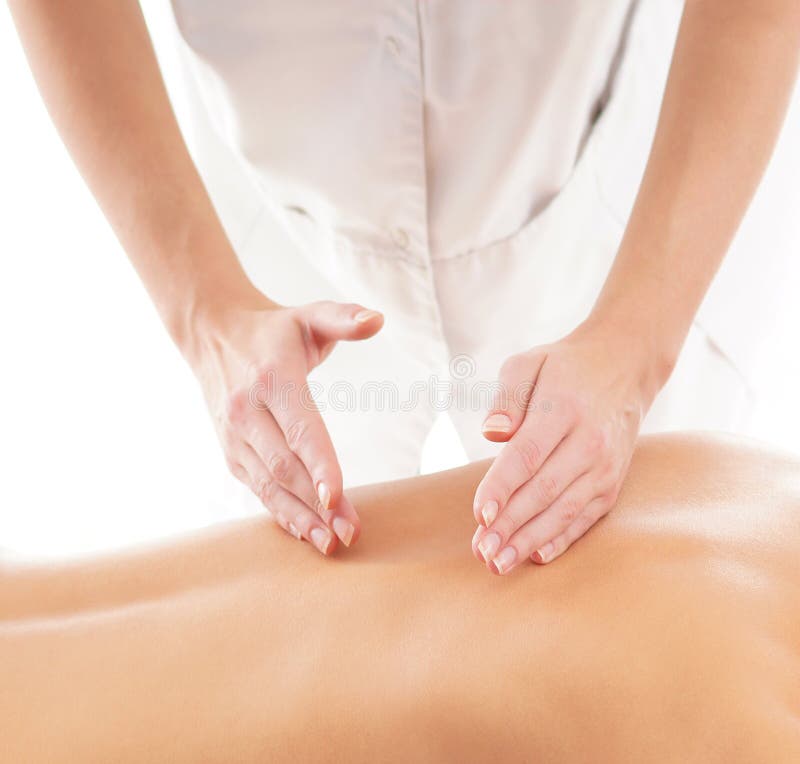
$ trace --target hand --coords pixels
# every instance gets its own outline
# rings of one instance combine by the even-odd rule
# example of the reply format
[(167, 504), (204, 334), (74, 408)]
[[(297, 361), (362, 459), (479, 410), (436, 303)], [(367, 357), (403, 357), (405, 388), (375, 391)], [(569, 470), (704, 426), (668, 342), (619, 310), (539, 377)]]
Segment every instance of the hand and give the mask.
[(334, 534), (348, 547), (359, 537), (360, 524), (356, 511), (342, 492), (342, 475), (328, 432), (309, 392), (306, 375), (329, 355), (338, 340), (356, 340), (371, 337), (383, 326), (382, 314), (354, 305), (324, 301), (290, 309), (260, 298), (253, 303), (226, 309), (223, 315), (203, 322), (203, 328), (197, 331), (189, 361), (198, 376), (231, 472), (258, 496), (278, 524), (295, 538), (309, 540), (322, 554), (330, 554), (337, 544)]
[(640, 424), (655, 395), (647, 360), (646, 343), (637, 343), (626, 333), (582, 326), (561, 341), (510, 357), (500, 372), (500, 387), (483, 427), (484, 436), (493, 441), (508, 441), (476, 490), (474, 510), (479, 526), (472, 543), (474, 552), (493, 572), (505, 574), (529, 558), (538, 563), (547, 563), (559, 556), (612, 508), (627, 472)]

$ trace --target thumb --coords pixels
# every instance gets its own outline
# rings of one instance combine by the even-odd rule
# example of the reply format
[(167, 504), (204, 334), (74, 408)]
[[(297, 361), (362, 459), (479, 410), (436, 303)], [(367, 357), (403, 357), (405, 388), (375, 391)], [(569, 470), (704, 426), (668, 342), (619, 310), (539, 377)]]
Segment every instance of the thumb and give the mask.
[(537, 378), (546, 357), (545, 353), (535, 352), (528, 352), (510, 357), (502, 366), (499, 376), (499, 382), (492, 405), (483, 423), (482, 434), (488, 440), (495, 442), (506, 442), (516, 433), (525, 418)]
[(373, 336), (382, 328), (384, 321), (383, 315), (377, 311), (369, 310), (358, 304), (339, 303), (332, 301), (321, 301), (304, 306), (300, 311), (313, 340), (320, 350), (329, 350), (334, 343), (340, 340), (362, 340)]

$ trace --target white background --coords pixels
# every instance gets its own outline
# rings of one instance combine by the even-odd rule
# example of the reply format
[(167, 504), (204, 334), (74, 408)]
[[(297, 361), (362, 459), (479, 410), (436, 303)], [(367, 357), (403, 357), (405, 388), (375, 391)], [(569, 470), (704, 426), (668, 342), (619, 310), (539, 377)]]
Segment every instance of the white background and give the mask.
[[(23, 56), (5, 3), (0, 8), (0, 63), (3, 103), (0, 139), (0, 335), (3, 341), (0, 406), (0, 548), (25, 554), (61, 555), (134, 542), (237, 514), (239, 487), (228, 477), (195, 380), (163, 330), (145, 292), (64, 149), (41, 102)], [(782, 332), (764, 339), (761, 400), (752, 433), (800, 452), (800, 420), (794, 394), (800, 379), (797, 345), (800, 311), (793, 297), (799, 266), (787, 262), (788, 295)], [(796, 104), (770, 172), (780, 180), (771, 184), (770, 194), (793, 198), (800, 219), (800, 121)], [(182, 106), (167, 3), (154, 0), (144, 5), (179, 112)], [(431, 470), (463, 459), (447, 420), (440, 421), (426, 449), (424, 467)], [(786, 222), (786, 236), (798, 229), (798, 219)], [(770, 196), (755, 201), (760, 210), (769, 209)]]

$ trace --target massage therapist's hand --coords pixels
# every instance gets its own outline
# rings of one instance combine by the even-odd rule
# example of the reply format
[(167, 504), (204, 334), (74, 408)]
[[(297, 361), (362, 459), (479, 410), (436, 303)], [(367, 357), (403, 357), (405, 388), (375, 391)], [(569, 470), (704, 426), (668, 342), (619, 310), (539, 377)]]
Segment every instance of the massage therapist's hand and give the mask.
[(329, 355), (338, 340), (362, 340), (375, 334), (383, 324), (382, 314), (351, 304), (320, 302), (298, 307), (283, 307), (259, 296), (246, 305), (239, 304), (202, 319), (196, 331), (189, 360), (203, 389), (230, 471), (257, 495), (279, 525), (296, 538), (309, 540), (323, 555), (332, 552), (336, 544), (334, 533), (348, 547), (359, 535), (359, 518), (342, 491), (342, 476), (330, 437), (309, 392), (306, 375)]
[(505, 573), (529, 559), (542, 564), (555, 559), (611, 509), (626, 475), (640, 424), (655, 395), (648, 372), (647, 350), (622, 332), (583, 325), (562, 340), (510, 357), (502, 367), (498, 392), (483, 427), (484, 436), (493, 441), (508, 441), (476, 490), (474, 509), (479, 527), (472, 544), (476, 554), (494, 572)]

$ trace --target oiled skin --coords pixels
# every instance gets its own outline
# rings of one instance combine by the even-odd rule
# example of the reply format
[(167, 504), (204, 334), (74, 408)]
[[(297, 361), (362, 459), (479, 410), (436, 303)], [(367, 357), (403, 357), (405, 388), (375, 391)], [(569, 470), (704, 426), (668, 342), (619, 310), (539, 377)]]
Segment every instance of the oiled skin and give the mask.
[(365, 524), (357, 547), (330, 560), (288, 540), (264, 519), (239, 522), (157, 549), (59, 567), (4, 568), (0, 577), (0, 761), (210, 762), (275, 761), (800, 762), (800, 462), (753, 445), (705, 436), (672, 435), (642, 438), (616, 509), (567, 554), (547, 567), (525, 566), (508, 577), (493, 577), (471, 555), (471, 496), (485, 463), (389, 485), (359, 488), (351, 493)]

